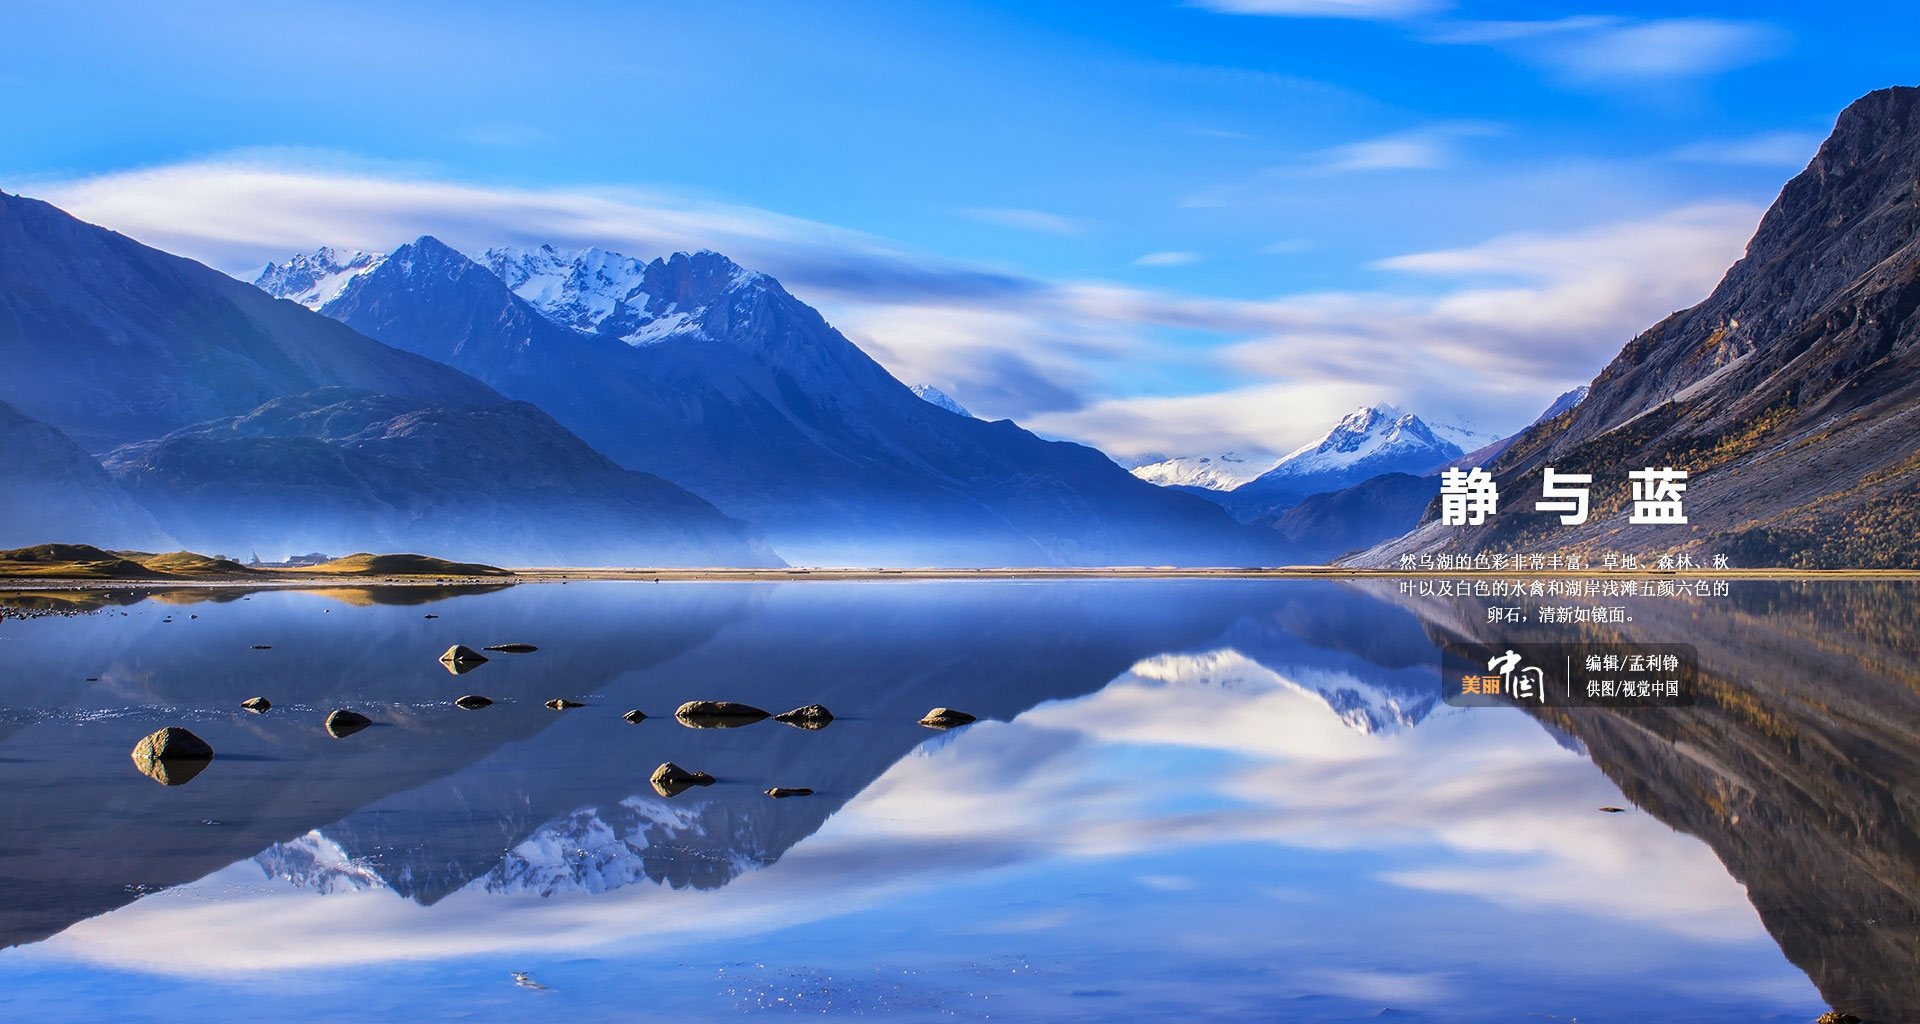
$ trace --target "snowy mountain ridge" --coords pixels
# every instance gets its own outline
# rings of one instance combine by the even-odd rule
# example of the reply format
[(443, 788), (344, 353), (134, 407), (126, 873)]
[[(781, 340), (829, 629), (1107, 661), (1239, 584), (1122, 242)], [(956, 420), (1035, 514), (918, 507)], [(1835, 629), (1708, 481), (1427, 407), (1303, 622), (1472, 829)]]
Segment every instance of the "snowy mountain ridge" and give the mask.
[(1230, 450), (1216, 455), (1175, 457), (1134, 467), (1131, 471), (1136, 477), (1163, 486), (1185, 486), (1226, 491), (1255, 478), (1275, 465), (1275, 459), (1251, 459)]

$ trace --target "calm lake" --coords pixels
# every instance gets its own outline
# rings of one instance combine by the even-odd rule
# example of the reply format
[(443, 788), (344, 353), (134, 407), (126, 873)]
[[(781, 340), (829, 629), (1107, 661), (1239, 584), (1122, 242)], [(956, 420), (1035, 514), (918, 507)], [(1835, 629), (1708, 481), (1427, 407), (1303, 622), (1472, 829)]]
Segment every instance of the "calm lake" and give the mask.
[[(1383, 582), (1160, 581), (533, 584), (486, 590), (189, 591), (47, 596), (99, 606), (91, 614), (0, 620), (0, 1005), (17, 1021), (705, 1020), (766, 1013), (919, 1019), (1513, 1022), (1811, 1021), (1831, 1004), (1877, 1022), (1920, 1019), (1920, 591), (1909, 584), (1732, 582), (1727, 597), (1644, 598), (1622, 626), (1486, 626), (1483, 602), (1416, 599)], [(1581, 630), (1696, 646), (1701, 698), (1688, 708), (1461, 708), (1439, 701), (1439, 639), (1563, 640)], [(819, 702), (838, 716), (826, 729), (683, 727), (672, 711), (692, 699), (738, 700), (774, 711)], [(218, 755), (185, 785), (160, 786), (128, 757), (136, 740), (165, 724), (192, 728)], [(454, 676), (436, 660), (448, 645), (536, 644)], [(718, 783), (662, 798), (647, 779), (664, 760), (714, 774)], [(368, 714), (375, 726), (335, 739), (321, 720), (343, 706)], [(980, 717), (950, 732), (916, 724), (942, 704)], [(815, 795), (772, 800), (770, 786), (811, 787)], [(452, 704), (468, 692), (497, 701), (477, 711)], [(237, 707), (256, 694), (274, 703), (263, 715)]]

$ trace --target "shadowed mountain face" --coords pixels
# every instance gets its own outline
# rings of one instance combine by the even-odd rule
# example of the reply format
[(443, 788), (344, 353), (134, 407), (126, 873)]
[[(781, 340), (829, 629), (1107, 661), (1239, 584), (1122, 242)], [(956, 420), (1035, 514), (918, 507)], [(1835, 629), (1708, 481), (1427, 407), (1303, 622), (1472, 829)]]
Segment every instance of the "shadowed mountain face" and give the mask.
[(85, 541), (113, 549), (170, 550), (179, 546), (166, 535), (149, 511), (130, 498), (92, 457), (59, 430), (31, 418), (0, 401), (0, 548), (32, 545), (52, 541)]
[(472, 378), (420, 357), (387, 347), (291, 303), (281, 302), (201, 264), (152, 249), (116, 233), (82, 222), (43, 202), (0, 193), (0, 352), (7, 370), (0, 378), (0, 399), (61, 430), (94, 453), (219, 416), (237, 415), (276, 397), (337, 385), (453, 403), (493, 403), (498, 397)]
[[(1732, 555), (1735, 564), (1807, 567), (1913, 567), (1920, 559), (1920, 246), (1920, 89), (1903, 87), (1870, 93), (1847, 108), (1807, 169), (1788, 183), (1762, 220), (1746, 252), (1704, 302), (1672, 315), (1630, 342), (1594, 381), (1585, 402), (1521, 435), (1492, 466), (1503, 497), (1502, 511), (1480, 528), (1446, 528), (1434, 523), (1365, 555), (1364, 564), (1382, 564), (1409, 550), (1512, 550), (1532, 542), (1645, 551), (1690, 549)], [(1627, 471), (1648, 466), (1687, 469), (1686, 525), (1630, 524)], [(1593, 515), (1582, 527), (1561, 527), (1554, 515), (1529, 511), (1547, 467), (1594, 474)]]
[[(1702, 670), (1700, 703), (1684, 708), (1546, 708), (1536, 712), (1546, 726), (1573, 736), (1630, 800), (1663, 821), (1706, 842), (1735, 877), (1788, 958), (1805, 970), (1834, 1008), (1874, 1022), (1920, 1021), (1920, 789), (1920, 657), (1911, 584), (1819, 583), (1736, 584), (1731, 610), (1703, 609), (1694, 600), (1636, 606), (1632, 625), (1583, 639), (1684, 640), (1698, 648)], [(1485, 639), (1484, 601), (1425, 601), (1414, 607), (1438, 639)], [(1499, 634), (1506, 641), (1547, 642), (1566, 639), (1566, 627), (1504, 627)]]
[(955, 414), (921, 399), (769, 277), (744, 270), (716, 253), (682, 254), (641, 266), (633, 288), (592, 333), (556, 322), (513, 292), (501, 278), (432, 238), (421, 238), (349, 279), (320, 310), (391, 345), (449, 363), (540, 407), (622, 465), (675, 481), (764, 529), (781, 554), (799, 563), (883, 565), (1248, 564), (1277, 561), (1281, 550), (1273, 535), (1242, 528), (1211, 504), (1142, 483), (1090, 447), (1042, 440), (1008, 421), (986, 422)]
[(703, 500), (657, 477), (622, 469), (527, 403), (456, 406), (334, 388), (271, 401), (241, 416), (204, 423), (116, 449), (104, 459), (109, 472), (191, 548), (237, 551), (245, 544), (277, 550), (423, 550), (506, 564), (606, 565), (781, 565), (752, 526), (725, 517)]
[(1321, 561), (1403, 534), (1414, 527), (1439, 490), (1437, 478), (1389, 472), (1339, 491), (1311, 495), (1279, 514), (1257, 517), (1252, 523), (1274, 529), (1306, 559)]

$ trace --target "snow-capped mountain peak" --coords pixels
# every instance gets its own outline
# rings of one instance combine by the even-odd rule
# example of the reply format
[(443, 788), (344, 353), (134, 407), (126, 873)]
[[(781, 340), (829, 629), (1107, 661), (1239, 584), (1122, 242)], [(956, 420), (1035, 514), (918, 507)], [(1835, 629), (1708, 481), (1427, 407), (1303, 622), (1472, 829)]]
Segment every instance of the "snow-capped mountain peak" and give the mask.
[(1230, 451), (1214, 455), (1171, 458), (1135, 467), (1131, 471), (1136, 477), (1163, 486), (1187, 486), (1226, 491), (1257, 477), (1276, 463), (1271, 457), (1262, 459), (1250, 458)]
[(1362, 407), (1346, 415), (1327, 433), (1287, 454), (1263, 477), (1295, 477), (1348, 469), (1377, 463), (1427, 460), (1436, 466), (1463, 453), (1459, 444), (1443, 437), (1418, 416), (1384, 405)]
[(548, 319), (581, 332), (613, 337), (635, 347), (678, 338), (711, 340), (702, 324), (711, 305), (738, 288), (759, 286), (765, 275), (741, 267), (719, 253), (704, 249), (646, 262), (596, 247), (571, 251), (546, 244), (533, 249), (505, 246), (488, 249), (475, 260), (500, 278), (519, 297)]
[(315, 310), (339, 295), (352, 280), (374, 270), (386, 260), (386, 254), (375, 254), (357, 250), (343, 251), (324, 245), (310, 253), (298, 254), (281, 263), (269, 263), (252, 283), (276, 297), (290, 299)]
[(620, 316), (624, 310), (645, 306), (648, 298), (642, 287), (646, 263), (595, 247), (582, 250), (563, 250), (547, 243), (536, 248), (496, 247), (488, 249), (475, 260), (498, 276), (513, 292), (555, 323), (596, 334), (608, 320)]
[(972, 417), (973, 414), (949, 395), (934, 385), (922, 383), (911, 386), (912, 393), (933, 405), (958, 415)]

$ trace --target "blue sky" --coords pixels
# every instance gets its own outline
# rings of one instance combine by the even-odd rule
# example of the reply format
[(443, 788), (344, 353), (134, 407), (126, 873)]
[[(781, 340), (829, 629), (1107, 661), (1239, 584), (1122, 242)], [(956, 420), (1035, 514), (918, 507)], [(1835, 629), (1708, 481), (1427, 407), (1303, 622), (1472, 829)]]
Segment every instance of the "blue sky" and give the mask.
[(543, 239), (646, 255), (705, 244), (777, 275), (904, 379), (937, 383), (976, 410), (1128, 453), (1290, 448), (1360, 401), (1382, 401), (1504, 432), (1525, 422), (1563, 388), (1586, 381), (1633, 332), (1703, 295), (1848, 101), (1873, 88), (1917, 81), (1912, 5), (1644, 4), (1562, 6), (1376, 0), (1198, 0), (1188, 3), (497, 4), (13, 4), (7, 21), (18, 46), (0, 74), (9, 102), (0, 187), (53, 199), (87, 218), (234, 272), (321, 242), (382, 250), (428, 231), (463, 247)]

